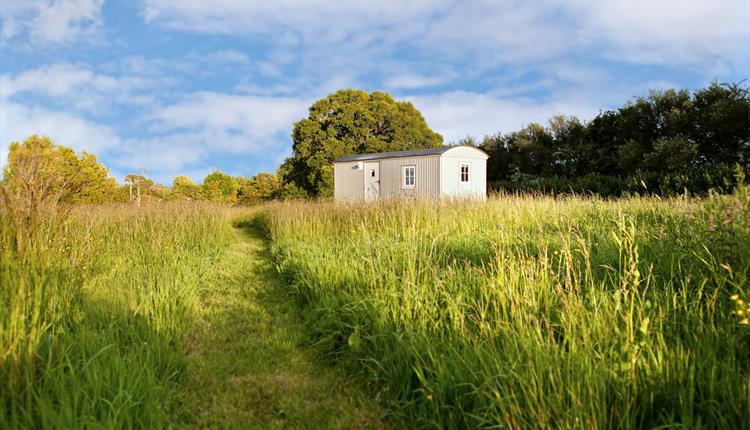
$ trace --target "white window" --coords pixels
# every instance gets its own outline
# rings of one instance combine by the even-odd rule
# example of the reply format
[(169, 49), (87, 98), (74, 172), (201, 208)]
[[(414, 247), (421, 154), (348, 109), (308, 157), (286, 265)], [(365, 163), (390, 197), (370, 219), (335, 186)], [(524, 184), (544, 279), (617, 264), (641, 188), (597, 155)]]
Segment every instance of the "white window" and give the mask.
[(416, 172), (416, 166), (403, 166), (402, 168), (403, 188), (412, 188), (415, 186)]
[(466, 184), (470, 182), (469, 175), (469, 164), (463, 163), (461, 164), (460, 165), (460, 181), (462, 184)]

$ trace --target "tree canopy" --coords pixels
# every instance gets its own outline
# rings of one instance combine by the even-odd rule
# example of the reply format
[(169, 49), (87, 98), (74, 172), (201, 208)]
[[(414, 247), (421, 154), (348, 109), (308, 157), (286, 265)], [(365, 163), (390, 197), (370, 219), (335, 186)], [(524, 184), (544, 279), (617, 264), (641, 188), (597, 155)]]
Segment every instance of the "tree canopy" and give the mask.
[[(671, 188), (680, 193), (683, 186), (691, 191), (702, 192), (734, 175), (735, 164), (750, 166), (750, 97), (747, 89), (738, 84), (713, 84), (695, 91), (679, 90), (652, 91), (647, 97), (639, 97), (617, 109), (601, 112), (589, 122), (582, 122), (576, 118), (560, 115), (554, 117), (545, 125), (533, 123), (518, 131), (485, 137), (479, 146), (490, 155), (488, 162), (488, 180), (501, 184), (505, 181), (544, 184), (546, 178), (574, 179), (588, 177), (576, 191), (593, 191), (590, 185), (596, 185), (600, 177), (628, 179), (639, 184), (647, 177), (662, 183), (674, 174), (684, 177)], [(623, 191), (621, 186), (615, 186), (612, 195)], [(562, 182), (563, 188), (568, 187), (571, 182)]]
[(386, 93), (347, 89), (339, 91), (315, 102), (309, 109), (309, 116), (295, 123), (292, 134), (293, 144), (293, 156), (285, 161), (280, 170), (284, 182), (293, 184), (312, 196), (330, 196), (333, 192), (333, 172), (332, 161), (341, 156), (363, 153), (407, 150), (440, 146), (443, 141), (442, 136), (431, 130), (418, 110), (409, 102), (398, 102)]
[(173, 182), (172, 191), (177, 197), (186, 199), (191, 200), (196, 200), (200, 199), (201, 192), (201, 188), (192, 181), (189, 177), (185, 176), (177, 176), (173, 178)]
[(22, 143), (12, 142), (9, 148), (8, 161), (3, 170), (3, 186), (7, 192), (25, 194), (27, 199), (40, 201), (50, 199), (66, 203), (99, 203), (113, 200), (112, 196), (116, 194), (117, 184), (114, 178), (109, 177), (109, 172), (97, 159), (95, 155), (83, 152), (80, 159), (72, 148), (55, 144), (46, 136), (32, 135)]
[(239, 185), (236, 179), (217, 170), (207, 176), (204, 180), (201, 189), (202, 197), (208, 200), (229, 203), (235, 203), (237, 200), (237, 193), (239, 189)]
[(278, 198), (282, 187), (281, 180), (278, 175), (271, 173), (260, 173), (249, 179), (241, 177), (237, 178), (239, 186), (238, 195), (238, 202), (245, 204), (251, 204)]

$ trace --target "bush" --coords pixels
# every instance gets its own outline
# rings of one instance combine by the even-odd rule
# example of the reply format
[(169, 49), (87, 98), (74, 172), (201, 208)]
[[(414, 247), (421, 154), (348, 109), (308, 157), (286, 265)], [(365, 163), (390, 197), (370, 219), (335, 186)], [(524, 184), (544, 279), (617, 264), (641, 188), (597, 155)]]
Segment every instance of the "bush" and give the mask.
[[(680, 195), (686, 193), (696, 196), (705, 196), (712, 190), (723, 193), (730, 192), (737, 184), (736, 173), (738, 167), (735, 165), (722, 164), (718, 165), (691, 166), (679, 171), (664, 174), (655, 172), (639, 170), (627, 177), (590, 173), (577, 177), (554, 176), (548, 177), (540, 177), (519, 173), (513, 174), (510, 181), (496, 181), (488, 183), (488, 190), (499, 191), (549, 194), (553, 195), (570, 193), (579, 194), (594, 194), (604, 197), (618, 197), (626, 195), (657, 195), (665, 197)], [(749, 170), (747, 166), (743, 169), (746, 173)]]

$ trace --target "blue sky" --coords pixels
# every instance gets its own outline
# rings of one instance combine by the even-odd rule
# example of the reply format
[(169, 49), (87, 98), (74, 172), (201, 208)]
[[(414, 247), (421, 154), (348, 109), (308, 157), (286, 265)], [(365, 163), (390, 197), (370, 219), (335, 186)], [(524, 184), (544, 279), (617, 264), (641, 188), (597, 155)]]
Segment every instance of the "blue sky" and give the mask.
[(750, 6), (747, 0), (611, 0), (475, 1), (423, 0), (403, 1), (277, 0), (265, 2), (238, 0), (3, 0), (0, 4), (0, 163), (5, 164), (8, 144), (34, 133), (48, 135), (61, 144), (97, 154), (117, 178), (142, 170), (160, 182), (170, 183), (173, 176), (185, 174), (198, 181), (215, 168), (243, 177), (275, 169), (291, 151), (291, 124), (305, 116), (310, 103), (342, 87), (387, 91), (399, 99), (410, 100), (448, 143), (469, 135), (478, 136), (511, 131), (561, 112), (589, 119), (601, 110), (615, 107), (651, 89), (703, 87), (711, 81), (737, 82), (750, 76)]

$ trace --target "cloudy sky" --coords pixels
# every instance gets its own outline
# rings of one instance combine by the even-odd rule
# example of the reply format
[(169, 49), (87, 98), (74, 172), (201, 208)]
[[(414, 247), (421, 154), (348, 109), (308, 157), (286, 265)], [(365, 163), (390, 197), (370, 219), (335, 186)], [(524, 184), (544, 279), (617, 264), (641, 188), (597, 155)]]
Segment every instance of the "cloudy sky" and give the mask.
[(311, 102), (343, 87), (384, 91), (413, 102), (431, 126), (449, 142), (468, 135), (478, 136), (511, 131), (558, 113), (573, 114), (585, 119), (655, 89), (674, 87), (697, 89), (712, 81), (737, 82), (750, 75), (750, 8), (748, 0), (547, 0), (541, 1), (381, 0), (377, 1), (307, 0), (1, 0), (0, 11), (0, 163), (5, 164), (8, 144), (34, 133), (49, 135), (58, 143), (97, 154), (117, 178), (142, 169), (158, 181), (169, 183), (174, 175), (185, 174), (199, 180), (214, 168), (244, 176), (275, 169), (291, 151), (290, 133), (293, 122), (304, 117)]

